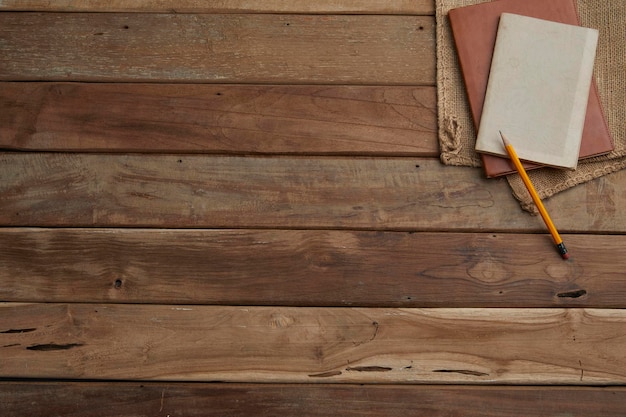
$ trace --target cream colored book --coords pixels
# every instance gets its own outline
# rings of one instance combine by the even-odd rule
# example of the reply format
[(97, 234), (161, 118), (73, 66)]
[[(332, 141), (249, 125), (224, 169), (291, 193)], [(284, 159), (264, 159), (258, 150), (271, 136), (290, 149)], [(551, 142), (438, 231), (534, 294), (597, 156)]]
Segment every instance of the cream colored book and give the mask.
[(503, 13), (500, 19), (476, 145), (476, 152), (507, 156), (499, 132), (503, 132), (514, 145), (520, 159), (541, 164), (562, 168), (576, 169), (591, 82), (598, 38), (598, 30), (512, 14)]

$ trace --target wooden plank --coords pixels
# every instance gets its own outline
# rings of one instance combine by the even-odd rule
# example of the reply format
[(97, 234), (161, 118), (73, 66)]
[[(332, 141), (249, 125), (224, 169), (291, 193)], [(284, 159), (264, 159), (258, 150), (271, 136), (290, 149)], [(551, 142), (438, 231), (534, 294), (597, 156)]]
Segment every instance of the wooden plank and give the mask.
[(622, 384), (626, 382), (626, 359), (623, 348), (626, 338), (626, 310), (589, 309), (395, 309), (126, 305), (71, 304), (19, 304), (5, 303), (0, 306), (0, 343), (4, 360), (0, 364), (0, 375), (11, 378), (65, 378), (252, 382), (451, 383), (578, 384)]
[[(535, 231), (546, 234), (545, 226), (539, 217), (522, 212), (504, 181), (484, 179), (481, 169), (444, 166), (434, 159), (384, 158), (219, 157), (199, 155), (120, 155), (32, 153), (5, 153), (0, 155), (0, 224), (6, 226), (107, 226), (198, 228), (260, 228), (357, 229), (424, 231)], [(620, 172), (570, 190), (545, 203), (560, 232), (626, 233), (626, 194), (621, 191), (626, 180), (626, 172)], [(599, 198), (612, 203), (598, 205)]]
[(596, 417), (623, 417), (626, 412), (626, 390), (622, 387), (514, 387), (366, 385), (362, 386), (327, 384), (310, 385), (258, 384), (144, 383), (100, 383), (0, 382), (0, 412), (5, 416), (27, 415), (31, 417), (47, 417), (51, 415), (94, 417), (117, 415), (150, 416), (258, 416), (261, 409), (265, 415), (325, 417), (332, 415), (380, 417), (404, 417), (408, 414), (418, 417), (445, 417), (454, 416), (477, 417), (537, 417), (541, 416)]
[(163, 152), (250, 153), (335, 154), (438, 156), (435, 88), (429, 87), (356, 86), (185, 85), (48, 83), (0, 83), (0, 148), (65, 151)]
[(549, 240), (539, 235), (457, 234), (333, 231), (246, 230), (21, 229), (0, 229), (0, 274), (0, 300), (23, 302), (103, 302), (126, 303), (324, 306), (447, 307), (548, 307), (553, 306), (626, 307), (626, 255), (626, 236), (564, 235), (573, 258), (565, 263), (558, 257)]
[(430, 0), (361, 0), (357, 2), (348, 0), (317, 0), (313, 2), (306, 0), (292, 0), (288, 2), (277, 0), (261, 0), (257, 1), (241, 0), (206, 0), (200, 2), (196, 0), (111, 0), (106, 2), (82, 0), (47, 1), (37, 0), (3, 0), (0, 4), (0, 10), (11, 11), (52, 11), (75, 12), (143, 12), (188, 13), (329, 13), (336, 14), (340, 13), (357, 14), (434, 14), (434, 2)]
[(6, 13), (0, 14), (0, 37), (3, 41), (0, 57), (0, 80), (11, 81), (163, 81), (221, 83), (267, 83), (388, 84), (435, 85), (434, 20), (433, 16), (394, 16), (231, 14), (214, 15), (75, 13)]

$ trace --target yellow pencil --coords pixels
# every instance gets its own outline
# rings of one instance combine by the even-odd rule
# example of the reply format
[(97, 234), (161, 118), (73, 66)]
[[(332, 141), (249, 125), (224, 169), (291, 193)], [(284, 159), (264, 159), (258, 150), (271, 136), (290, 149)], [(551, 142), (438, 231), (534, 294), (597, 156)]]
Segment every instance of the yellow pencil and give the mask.
[(527, 174), (514, 149), (510, 142), (506, 138), (502, 132), (500, 132), (505, 148), (522, 179), (541, 215), (552, 236), (552, 237), (559, 252), (563, 259), (569, 259), (569, 254), (556, 228), (550, 218), (537, 193), (530, 179)]

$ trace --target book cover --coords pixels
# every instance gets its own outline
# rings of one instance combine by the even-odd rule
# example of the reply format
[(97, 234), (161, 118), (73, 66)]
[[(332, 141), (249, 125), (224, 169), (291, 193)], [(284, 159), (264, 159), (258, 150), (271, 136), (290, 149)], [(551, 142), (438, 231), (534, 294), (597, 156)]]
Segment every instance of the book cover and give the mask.
[(476, 143), (476, 152), (506, 156), (499, 131), (504, 132), (514, 144), (518, 155), (521, 160), (562, 168), (575, 169), (577, 165), (594, 64), (598, 35), (598, 30), (503, 12), (500, 19), (485, 98)]
[[(479, 127), (500, 15), (505, 12), (513, 13), (567, 24), (578, 25), (578, 18), (573, 0), (498, 0), (454, 9), (449, 12), (449, 18), (460, 64), (472, 116), (476, 129)], [(587, 111), (579, 156), (581, 159), (608, 153), (613, 149), (613, 142), (608, 130), (594, 80), (592, 82), (587, 107)], [(508, 159), (486, 154), (480, 154), (487, 177), (495, 177), (516, 171)], [(534, 169), (542, 166), (524, 162), (525, 169)]]

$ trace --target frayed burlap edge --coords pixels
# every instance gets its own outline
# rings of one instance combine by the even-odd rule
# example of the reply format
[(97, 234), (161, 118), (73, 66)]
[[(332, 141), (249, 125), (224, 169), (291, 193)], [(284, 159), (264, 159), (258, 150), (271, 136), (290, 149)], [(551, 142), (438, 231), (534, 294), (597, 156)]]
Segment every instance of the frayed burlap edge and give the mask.
[[(529, 174), (541, 198), (547, 198), (577, 185), (626, 168), (626, 105), (626, 70), (626, 40), (623, 35), (623, 29), (626, 25), (626, 3), (622, 0), (577, 0), (578, 10), (582, 26), (599, 28), (600, 38), (596, 58), (595, 77), (608, 124), (615, 143), (615, 150), (608, 155), (589, 159), (580, 163), (576, 171), (565, 171), (547, 168), (533, 171)], [(436, 0), (437, 35), (437, 76), (439, 135), (442, 163), (450, 165), (480, 166), (480, 159), (474, 152), (475, 134), (447, 16), (448, 11), (452, 8), (481, 3), (490, 0)], [(524, 210), (535, 212), (536, 208), (518, 175), (508, 175), (507, 179), (514, 195)]]
[[(567, 173), (556, 169), (550, 169), (547, 174), (554, 185), (550, 188), (545, 187), (537, 191), (541, 199), (544, 199), (571, 188), (575, 186), (621, 170), (626, 168), (626, 158), (614, 159), (612, 163), (600, 162), (594, 162), (581, 165), (576, 175), (567, 175)], [(507, 179), (512, 189), (513, 195), (519, 202), (522, 209), (534, 214), (539, 213), (519, 175), (508, 175)], [(534, 175), (530, 173), (529, 174), (534, 184), (538, 182), (538, 178), (532, 178)]]
[(481, 161), (474, 148), (476, 134), (469, 110), (469, 105), (464, 91), (462, 78), (447, 15), (451, 8), (476, 3), (476, 0), (437, 0), (436, 6), (437, 70), (438, 115), (440, 152), (441, 161), (447, 165), (454, 165), (480, 167)]

